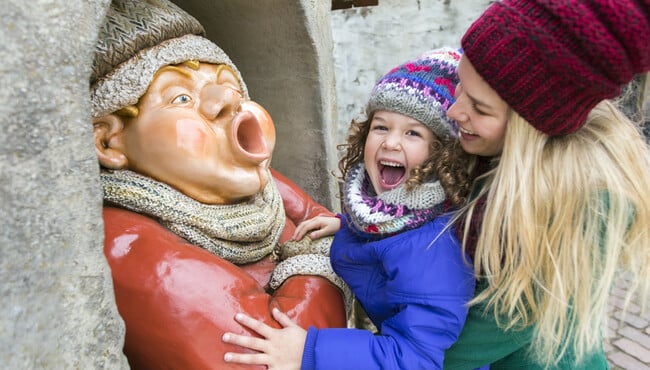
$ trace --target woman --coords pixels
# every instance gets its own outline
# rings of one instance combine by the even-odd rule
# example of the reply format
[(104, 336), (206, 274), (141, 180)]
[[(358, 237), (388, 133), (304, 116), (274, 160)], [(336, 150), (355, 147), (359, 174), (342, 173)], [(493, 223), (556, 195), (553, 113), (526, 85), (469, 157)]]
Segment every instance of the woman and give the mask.
[(627, 0), (612, 1), (506, 0), (494, 3), (468, 30), (462, 40), (464, 55), (460, 62), (456, 101), (447, 114), (459, 124), (461, 144), (465, 150), (486, 160), (485, 172), (477, 180), (472, 199), (459, 217), (457, 228), (466, 250), (473, 257), (477, 288), (465, 326), (457, 342), (445, 354), (445, 369), (468, 369), (489, 364), (492, 369), (608, 369), (602, 345), (602, 328), (610, 289), (619, 265), (632, 273), (636, 287), (647, 293), (650, 277), (650, 151), (638, 128), (609, 102), (634, 75), (650, 70), (649, 4)]

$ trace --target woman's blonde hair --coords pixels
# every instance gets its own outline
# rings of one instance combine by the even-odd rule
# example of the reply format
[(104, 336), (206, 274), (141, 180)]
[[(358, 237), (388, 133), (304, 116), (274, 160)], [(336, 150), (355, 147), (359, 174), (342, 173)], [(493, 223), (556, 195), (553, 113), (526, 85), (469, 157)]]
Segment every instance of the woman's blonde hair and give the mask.
[[(435, 177), (439, 180), (450, 202), (455, 205), (461, 205), (466, 203), (472, 183), (470, 175), (470, 169), (473, 164), (473, 157), (464, 152), (457, 139), (450, 138), (444, 141), (433, 134), (434, 139), (430, 147), (430, 156), (419, 166), (413, 169), (405, 183), (407, 190), (411, 190), (416, 186), (422, 184)], [(348, 136), (345, 144), (338, 145), (337, 149), (344, 152), (339, 162), (338, 167), (341, 174), (339, 180), (343, 180), (350, 169), (356, 164), (364, 160), (363, 156), (365, 144), (371, 126), (372, 116), (366, 120), (360, 121), (353, 120), (348, 131)]]
[[(628, 298), (640, 289), (645, 303), (650, 283), (650, 151), (638, 127), (630, 121), (608, 101), (603, 101), (591, 112), (584, 126), (571, 135), (552, 137), (541, 133), (513, 111), (508, 120), (504, 148), (497, 166), (486, 175), (482, 195), (488, 194), (474, 261), (476, 274), (487, 279), (489, 286), (470, 303), (485, 302), (502, 326), (511, 329), (534, 325), (533, 351), (538, 360), (549, 365), (555, 364), (568, 349), (574, 350), (578, 360), (602, 345), (602, 332), (609, 293), (620, 266), (633, 275)], [(468, 205), (465, 226), (469, 224), (477, 199)], [(465, 227), (465, 240), (469, 228)]]

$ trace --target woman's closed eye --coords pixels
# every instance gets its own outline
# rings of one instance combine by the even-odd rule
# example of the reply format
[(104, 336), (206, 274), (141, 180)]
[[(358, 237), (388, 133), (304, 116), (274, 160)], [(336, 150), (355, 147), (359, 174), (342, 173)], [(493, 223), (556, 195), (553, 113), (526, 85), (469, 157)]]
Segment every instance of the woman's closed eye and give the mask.
[(487, 115), (487, 113), (478, 108), (478, 106), (476, 102), (472, 102), (471, 107), (472, 105), (472, 110), (476, 112), (477, 114), (482, 115)]

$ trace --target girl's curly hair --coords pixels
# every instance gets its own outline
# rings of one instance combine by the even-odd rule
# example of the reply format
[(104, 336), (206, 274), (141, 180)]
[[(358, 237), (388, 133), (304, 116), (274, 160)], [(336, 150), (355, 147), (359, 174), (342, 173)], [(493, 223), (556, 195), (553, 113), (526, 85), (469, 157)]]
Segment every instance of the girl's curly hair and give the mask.
[[(458, 140), (453, 138), (441, 139), (435, 135), (430, 147), (430, 157), (411, 171), (405, 183), (407, 191), (435, 177), (439, 180), (448, 198), (453, 205), (459, 206), (465, 203), (470, 191), (473, 177), (469, 174), (474, 158), (463, 150)], [(372, 116), (364, 121), (352, 120), (345, 144), (338, 145), (337, 150), (345, 152), (338, 164), (341, 175), (338, 180), (343, 180), (352, 167), (363, 160), (364, 146), (371, 126)]]

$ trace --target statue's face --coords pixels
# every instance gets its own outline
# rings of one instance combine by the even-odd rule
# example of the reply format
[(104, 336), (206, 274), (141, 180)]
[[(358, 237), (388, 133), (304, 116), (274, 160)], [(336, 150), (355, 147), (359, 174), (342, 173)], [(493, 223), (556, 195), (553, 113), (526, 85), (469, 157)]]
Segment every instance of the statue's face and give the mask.
[(170, 185), (188, 196), (206, 204), (230, 204), (243, 201), (260, 192), (269, 180), (267, 172), (275, 142), (275, 133), (272, 120), (266, 111), (259, 105), (242, 97), (241, 88), (236, 75), (228, 67), (202, 63), (197, 71), (184, 65), (162, 68), (138, 103), (139, 112), (138, 117), (128, 120), (124, 128), (124, 145), (129, 169)]

